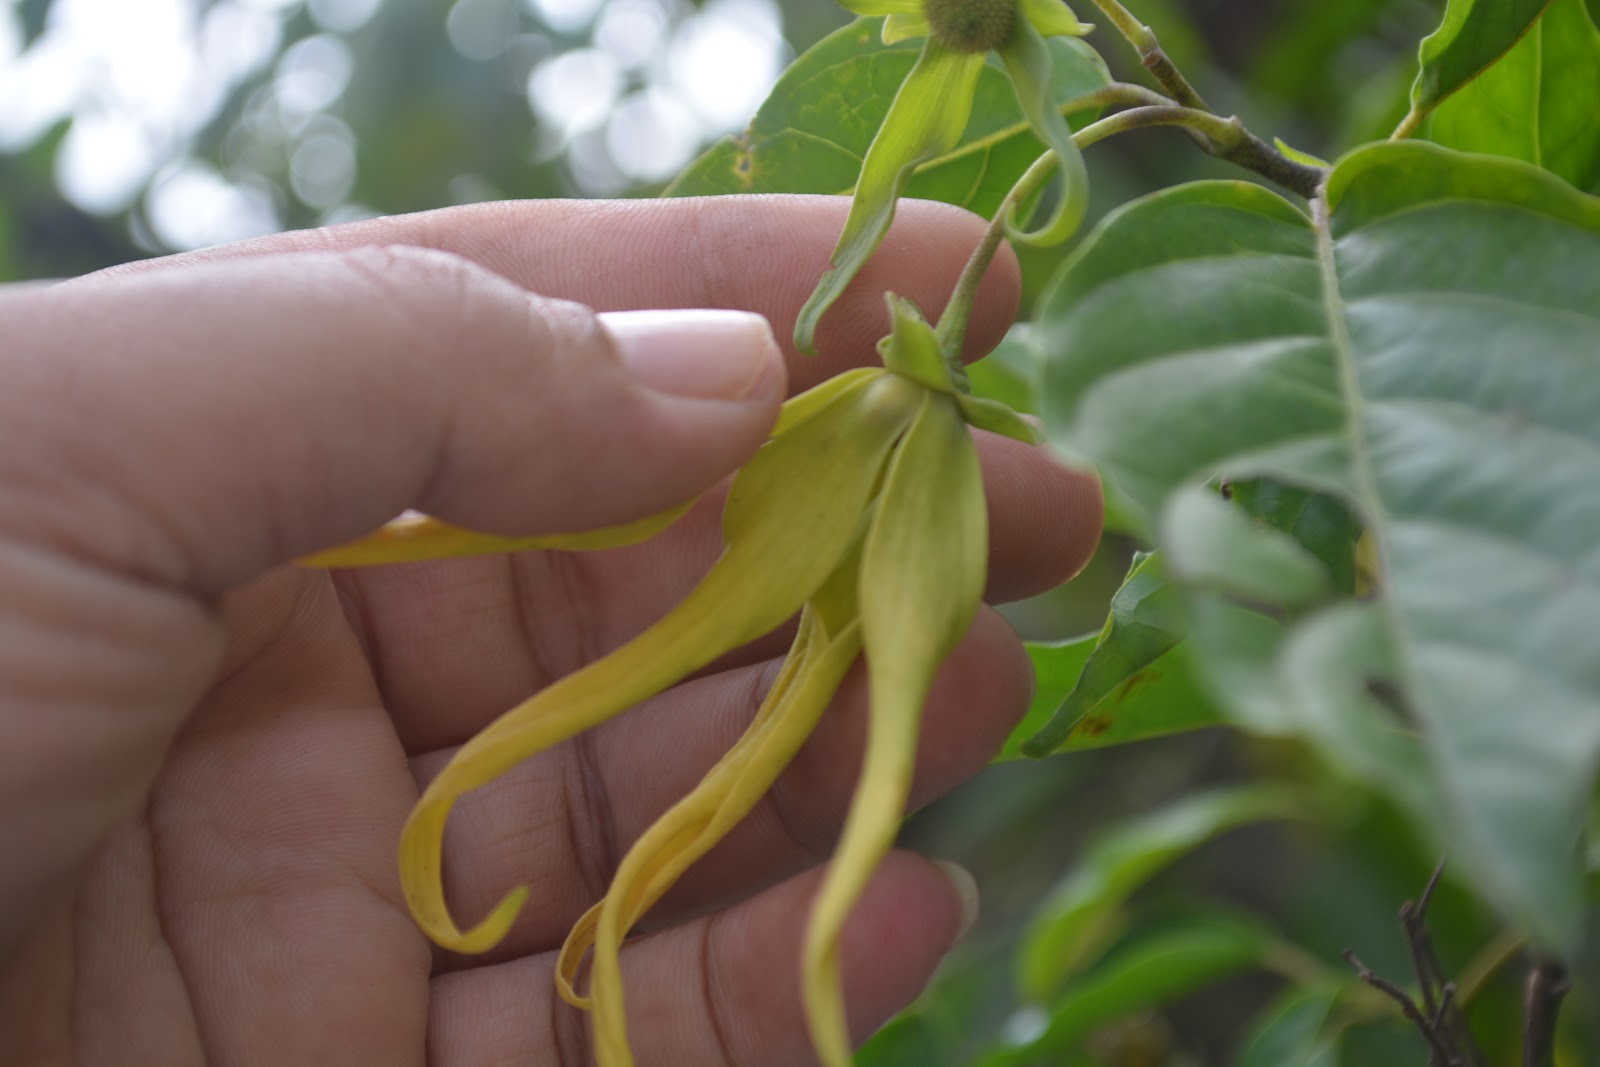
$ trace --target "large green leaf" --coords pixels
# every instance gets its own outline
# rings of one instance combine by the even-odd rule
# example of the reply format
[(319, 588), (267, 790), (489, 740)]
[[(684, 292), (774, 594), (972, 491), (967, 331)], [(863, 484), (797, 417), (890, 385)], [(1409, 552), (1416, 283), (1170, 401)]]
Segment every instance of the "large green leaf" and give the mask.
[(1581, 189), (1593, 189), (1600, 176), (1600, 35), (1583, 0), (1555, 0), (1519, 43), (1496, 64), (1441, 104), (1429, 119), (1428, 138), (1447, 147), (1520, 159), (1545, 167)]
[(1283, 995), (1264, 1010), (1244, 1042), (1234, 1067), (1338, 1067), (1338, 1035), (1324, 1035), (1325, 1027), (1344, 993), (1342, 985), (1328, 985), (1308, 989), (1296, 988)]
[[(894, 96), (922, 48), (920, 38), (884, 46), (879, 38), (882, 19), (860, 19), (826, 37), (803, 55), (784, 73), (744, 134), (723, 139), (694, 161), (666, 192), (674, 196), (785, 192), (850, 193), (866, 152)], [(959, 148), (920, 168), (907, 187), (906, 196), (950, 202), (989, 217), (1022, 172), (1046, 149), (1025, 123), (1004, 70), (989, 64), (979, 76), (971, 119)], [(1106, 86), (1111, 80), (1102, 60), (1089, 46), (1074, 38), (1052, 38), (1048, 44), (1053, 58), (1052, 91), (1056, 100), (1068, 101)], [(1084, 112), (1071, 116), (1077, 122), (1094, 117)]]
[(1057, 1063), (1094, 1032), (1119, 1019), (1151, 1009), (1213, 985), (1224, 978), (1259, 966), (1275, 944), (1275, 937), (1260, 924), (1238, 917), (1217, 915), (1192, 920), (1140, 937), (1063, 991), (1055, 1001), (1043, 1031), (1023, 1046), (992, 1054), (981, 1061), (982, 1067), (1027, 1067), (1041, 1063)]
[(1130, 896), (1174, 861), (1222, 833), (1245, 824), (1294, 816), (1303, 811), (1295, 795), (1274, 787), (1252, 786), (1192, 794), (1168, 807), (1120, 825), (1093, 841), (1079, 856), (1072, 869), (1039, 908), (1028, 929), (1020, 962), (1021, 986), (1025, 995), (1037, 1002), (1050, 1003), (1067, 980), (1093, 963), (1122, 930), (1124, 905)]
[(1196, 679), (1185, 650), (1179, 647), (1182, 637), (1178, 591), (1170, 586), (1158, 556), (1151, 555), (1137, 560), (1112, 600), (1107, 621), (1100, 634), (1058, 644), (1029, 644), (1037, 681), (1034, 701), (1002, 753), (1002, 758), (1023, 755), (1037, 757), (1062, 752), (1110, 746), (1222, 723), (1218, 708)]
[(1338, 164), (1315, 219), (1263, 188), (1221, 181), (1177, 187), (1112, 214), (1061, 271), (1035, 332), (1046, 351), (1044, 414), (1053, 441), (1068, 455), (1098, 464), (1145, 533), (1196, 554), (1188, 527), (1168, 521), (1174, 503), (1216, 478), (1265, 477), (1338, 496), (1375, 541), (1379, 596), (1359, 600), (1334, 593), (1325, 607), (1291, 614), (1263, 602), (1247, 557), (1212, 546), (1206, 587), (1188, 595), (1191, 641), (1232, 713), (1248, 724), (1301, 731), (1426, 817), (1460, 866), (1527, 931), (1553, 949), (1571, 948), (1580, 923), (1577, 840), (1600, 746), (1600, 493), (1600, 202), (1527, 164), (1404, 142), (1361, 149)]
[(1422, 41), (1419, 49), (1421, 69), (1412, 89), (1412, 121), (1419, 120), (1511, 50), (1548, 5), (1551, 0), (1449, 0), (1441, 27)]

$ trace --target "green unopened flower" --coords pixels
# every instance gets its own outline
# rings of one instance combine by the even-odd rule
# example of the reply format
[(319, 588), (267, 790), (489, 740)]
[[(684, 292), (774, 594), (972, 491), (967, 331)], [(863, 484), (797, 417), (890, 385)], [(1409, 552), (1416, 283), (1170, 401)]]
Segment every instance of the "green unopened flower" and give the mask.
[[(865, 651), (872, 707), (865, 760), (841, 840), (815, 904), (804, 946), (803, 985), (814, 1042), (828, 1067), (851, 1063), (837, 963), (842, 924), (892, 840), (907, 801), (923, 708), (935, 674), (972, 623), (985, 585), (988, 545), (983, 485), (969, 422), (1033, 441), (1030, 426), (1003, 406), (964, 394), (933, 330), (908, 302), (889, 296), (894, 330), (881, 346), (885, 367), (847, 372), (788, 402), (768, 443), (735, 475), (723, 513), (724, 552), (704, 578), (667, 616), (632, 641), (511, 709), (463, 746), (425, 790), (402, 831), (398, 858), (405, 899), (419, 926), (439, 945), (462, 953), (487, 951), (507, 934), (527, 896), (526, 887), (511, 891), (485, 916), (463, 930), (447, 909), (441, 876), (442, 842), (449, 810), (464, 793), (487, 784), (527, 758), (621, 712), (802, 612), (798, 633), (779, 676), (745, 734), (687, 796), (665, 814), (628, 850), (605, 897), (575, 924), (558, 961), (557, 985), (568, 1001), (593, 1012), (596, 1056), (602, 1067), (631, 1066), (619, 954), (626, 934), (683, 874), (753, 808), (811, 733), (851, 664)], [(500, 548), (506, 543), (417, 518), (307, 562), (336, 566)], [(636, 540), (670, 521), (668, 516), (592, 534), (558, 538), (563, 547)], [(578, 989), (579, 966), (592, 953), (589, 990)]]
[(840, 0), (843, 6), (861, 16), (887, 15), (882, 32), (885, 44), (920, 36), (928, 37), (919, 58), (898, 91), (864, 159), (847, 221), (832, 255), (830, 266), (798, 317), (795, 338), (800, 350), (812, 353), (816, 328), (822, 317), (878, 246), (893, 220), (896, 203), (916, 168), (955, 148), (967, 125), (980, 72), (988, 52), (995, 52), (1004, 63), (1025, 118), (1061, 166), (1063, 178), (1062, 192), (1052, 217), (1037, 230), (1025, 232), (1016, 218), (1007, 219), (1011, 238), (1033, 244), (1056, 244), (1070, 236), (1081, 223), (1087, 204), (1087, 173), (1070, 129), (1050, 93), (1051, 56), (1043, 38), (1063, 35), (1080, 36), (1090, 31), (1061, 0)]

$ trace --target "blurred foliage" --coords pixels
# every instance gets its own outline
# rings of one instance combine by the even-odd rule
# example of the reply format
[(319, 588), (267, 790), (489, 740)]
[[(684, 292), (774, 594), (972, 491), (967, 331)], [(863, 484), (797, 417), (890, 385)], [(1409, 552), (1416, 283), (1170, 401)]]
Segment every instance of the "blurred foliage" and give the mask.
[[(1357, 981), (1340, 952), (1353, 947), (1374, 971), (1408, 985), (1411, 964), (1396, 911), (1425, 885), (1435, 860), (1394, 806), (1318, 761), (1303, 745), (1208, 729), (1125, 746), (1001, 764), (909, 821), (906, 844), (971, 867), (984, 890), (984, 915), (922, 999), (875, 1038), (860, 1057), (867, 1067), (962, 1067), (976, 1063), (1102, 1067), (1293, 1067), (1425, 1067), (1428, 1051), (1379, 994)], [(382, 4), (373, 20), (345, 36), (355, 64), (350, 88), (327, 112), (355, 133), (358, 169), (347, 203), (385, 214), (482, 199), (581, 193), (563, 147), (530, 111), (523, 89), (534, 61), (585, 42), (541, 27), (523, 8), (517, 47), (487, 63), (462, 58), (447, 42), (445, 0)], [(1438, 26), (1442, 4), (1424, 0), (1128, 0), (1219, 113), (1238, 112), (1255, 131), (1320, 156), (1387, 134), (1407, 111), (1419, 40)], [(104, 218), (86, 214), (61, 197), (53, 177), (61, 127), (20, 153), (0, 158), (0, 280), (68, 276), (161, 251), (140, 204)], [(1467, 1004), (1476, 1037), (1495, 1066), (1518, 1063), (1520, 977), (1528, 962), (1495, 915), (1447, 872), (1428, 914), (1435, 947)], [(1129, 542), (1114, 535), (1075, 585), (1009, 610), (1024, 635), (1053, 643), (1035, 651), (1047, 689), (1031, 715), (1047, 720), (1076, 681), (1133, 555)], [(290, 190), (287, 153), (262, 128), (271, 63), (243, 83), (182, 154), (268, 184), (284, 226), (312, 225), (342, 214), (298, 200)], [(1195, 150), (1177, 131), (1154, 129), (1119, 138), (1090, 154), (1096, 216), (1154, 189), (1200, 178), (1252, 178)], [(1560, 1031), (1562, 1067), (1593, 1062), (1600, 1044), (1600, 955), (1593, 950), (1575, 964), (1575, 990)], [(782, 0), (787, 37), (797, 53), (849, 21), (843, 10), (816, 0)], [(1025, 345), (1012, 345), (973, 375), (986, 391), (1028, 407)], [(1348, 531), (1346, 516), (1313, 516), (1252, 486), (1246, 495), (1256, 512)], [(1119, 79), (1144, 81), (1135, 57), (1104, 28), (1092, 39)], [(1029, 301), (1066, 253), (1023, 252)], [(50, 0), (25, 0), (14, 6), (29, 41), (45, 26)], [(303, 11), (289, 18), (279, 51), (321, 30)], [(1360, 580), (1353, 558), (1334, 577), (1341, 590)], [(1087, 715), (1107, 699), (1100, 692), (1083, 697)], [(1072, 957), (1048, 951), (1070, 933)], [(1044, 668), (1064, 662), (1061, 680)]]

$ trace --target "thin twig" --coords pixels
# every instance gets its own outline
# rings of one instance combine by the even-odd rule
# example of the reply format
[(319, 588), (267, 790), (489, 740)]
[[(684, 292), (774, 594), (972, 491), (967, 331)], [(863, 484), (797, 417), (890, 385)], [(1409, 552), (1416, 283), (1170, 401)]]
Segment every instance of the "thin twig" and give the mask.
[(1524, 1003), (1524, 1038), (1523, 1067), (1553, 1067), (1556, 1026), (1560, 1005), (1570, 986), (1565, 968), (1554, 960), (1540, 960), (1531, 970), (1526, 981)]
[(1311, 166), (1291, 159), (1246, 129), (1237, 117), (1229, 119), (1220, 119), (1163, 51), (1153, 31), (1141, 22), (1118, 0), (1093, 0), (1100, 10), (1137, 52), (1142, 63), (1171, 98), (1170, 102), (1194, 113), (1207, 115), (1232, 128), (1212, 133), (1196, 121), (1151, 124), (1173, 124), (1186, 126), (1190, 136), (1203, 150), (1263, 176), (1309, 200), (1316, 196), (1326, 176), (1325, 168)]
[(1414, 905), (1408, 902), (1400, 908), (1400, 918), (1423, 999), (1423, 1006), (1429, 1016), (1442, 1022), (1443, 1016), (1433, 990), (1436, 984), (1444, 984), (1445, 979), (1431, 946), (1426, 924), (1426, 916), (1445, 867), (1445, 861), (1441, 860), (1432, 873), (1419, 900)]
[(1206, 111), (1211, 110), (1204, 100), (1176, 67), (1162, 49), (1153, 31), (1142, 23), (1117, 0), (1093, 0), (1099, 8), (1136, 51), (1142, 64), (1175, 101), (1184, 106)]
[[(1135, 128), (1164, 125), (1182, 126), (1200, 135), (1195, 141), (1208, 153), (1255, 172), (1308, 199), (1316, 196), (1327, 174), (1326, 169), (1292, 161), (1246, 129), (1237, 117), (1223, 118), (1210, 112), (1168, 103), (1138, 107), (1112, 114), (1080, 131), (1080, 146)], [(1081, 137), (1092, 134), (1087, 142)]]
[(1419, 1030), (1431, 1048), (1431, 1063), (1436, 1067), (1461, 1067), (1460, 1060), (1443, 1042), (1427, 1017), (1423, 1013), (1411, 996), (1398, 986), (1378, 975), (1365, 965), (1351, 948), (1341, 953), (1356, 971), (1359, 978), (1368, 985), (1384, 994), (1397, 1004), (1404, 1015)]

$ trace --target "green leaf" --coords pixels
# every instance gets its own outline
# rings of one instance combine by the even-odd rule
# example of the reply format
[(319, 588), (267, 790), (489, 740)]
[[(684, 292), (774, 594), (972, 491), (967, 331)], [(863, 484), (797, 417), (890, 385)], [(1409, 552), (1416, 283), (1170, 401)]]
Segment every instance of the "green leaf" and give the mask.
[[(772, 192), (848, 194), (855, 186), (866, 151), (920, 50), (921, 40), (881, 44), (879, 19), (862, 19), (829, 35), (788, 67), (744, 134), (723, 139), (694, 161), (666, 192), (674, 196)], [(958, 148), (920, 167), (906, 189), (906, 196), (950, 202), (990, 218), (1019, 176), (1045, 149), (1024, 120), (1005, 72), (991, 63), (980, 71), (970, 120)], [(1102, 59), (1086, 44), (1074, 38), (1053, 38), (1046, 42), (1052, 57), (1052, 91), (1057, 101), (1070, 101), (1108, 85), (1111, 79)], [(1069, 115), (1075, 127), (1096, 117), (1087, 109)]]
[(1281, 789), (1253, 786), (1192, 794), (1166, 808), (1121, 825), (1093, 841), (1076, 860), (1072, 871), (1053, 891), (1031, 921), (1020, 962), (1020, 983), (1025, 995), (1039, 1003), (1049, 1003), (1067, 980), (1094, 962), (1120, 930), (1123, 906), (1130, 896), (1169, 864), (1225, 831), (1249, 823), (1295, 816), (1301, 809), (1293, 795)]
[(1059, 644), (1030, 644), (1029, 653), (1035, 664), (1037, 687), (1030, 709), (1001, 754), (1001, 759), (1024, 755), (1036, 757), (1062, 752), (1104, 747), (1217, 724), (1222, 720), (1216, 706), (1197, 682), (1184, 651), (1178, 647), (1182, 639), (1177, 591), (1170, 586), (1157, 556), (1147, 556), (1136, 560), (1122, 586), (1113, 597), (1107, 622), (1099, 635)]
[(1032, 1064), (1069, 1051), (1096, 1031), (1121, 1018), (1156, 1007), (1208, 987), (1225, 977), (1258, 967), (1275, 942), (1271, 933), (1251, 920), (1219, 915), (1185, 922), (1154, 934), (1147, 934), (1110, 957), (1104, 964), (1063, 990), (1055, 1000), (1046, 1029), (1025, 1046), (990, 1059), (993, 1064)]
[(1326, 568), (1335, 590), (1348, 595), (1357, 592), (1357, 545), (1362, 532), (1358, 521), (1341, 501), (1324, 494), (1309, 492), (1267, 479), (1247, 479), (1229, 484), (1229, 495), (1233, 502), (1253, 517), (1290, 534)]
[(1252, 1032), (1246, 1038), (1234, 1067), (1337, 1067), (1339, 1061), (1337, 1036), (1324, 1036), (1324, 1029), (1343, 992), (1342, 985), (1331, 985), (1312, 989), (1294, 989), (1276, 1000), (1263, 1011)]
[(1501, 60), (1438, 107), (1429, 120), (1428, 137), (1437, 143), (1460, 150), (1489, 153), (1519, 159), (1544, 167), (1582, 189), (1590, 189), (1600, 177), (1600, 36), (1583, 0), (1554, 0), (1532, 28)]
[(1185, 583), (1215, 587), (1242, 598), (1294, 607), (1319, 602), (1332, 589), (1327, 569), (1292, 536), (1269, 525), (1253, 522), (1250, 516), (1207, 487), (1190, 485), (1175, 492), (1163, 516), (1163, 524), (1173, 527), (1160, 539), (1170, 546), (1167, 563), (1174, 576)]
[(884, 1026), (857, 1052), (855, 1060), (857, 1067), (929, 1067), (946, 1061), (941, 1051), (944, 1046), (940, 1036), (922, 1013), (913, 1011), (901, 1014)]
[[(1114, 212), (1062, 269), (1035, 334), (1047, 353), (1043, 397), (1047, 429), (1063, 453), (1098, 464), (1142, 532), (1197, 552), (1186, 529), (1163, 518), (1185, 487), (1259, 476), (1338, 497), (1375, 541), (1381, 597), (1367, 604), (1348, 599), (1285, 624), (1196, 589), (1185, 596), (1196, 656), (1240, 722), (1301, 731), (1349, 766), (1360, 766), (1447, 840), (1452, 857), (1527, 932), (1558, 951), (1576, 942), (1580, 907), (1576, 844), (1600, 746), (1600, 665), (1591, 640), (1600, 626), (1600, 425), (1599, 202), (1527, 164), (1406, 143), (1367, 147), (1342, 160), (1329, 180), (1330, 211), (1311, 218), (1262, 188), (1218, 181), (1170, 189)], [(1233, 575), (1238, 564), (1212, 547), (1211, 565)], [(1405, 751), (1420, 734), (1429, 772)], [(1359, 744), (1336, 736), (1350, 723), (1361, 723)]]
[(1551, 0), (1449, 0), (1441, 27), (1421, 42), (1419, 53), (1421, 69), (1412, 89), (1412, 115), (1407, 124), (1419, 121), (1449, 96), (1481, 74), (1514, 46), (1549, 4)]

